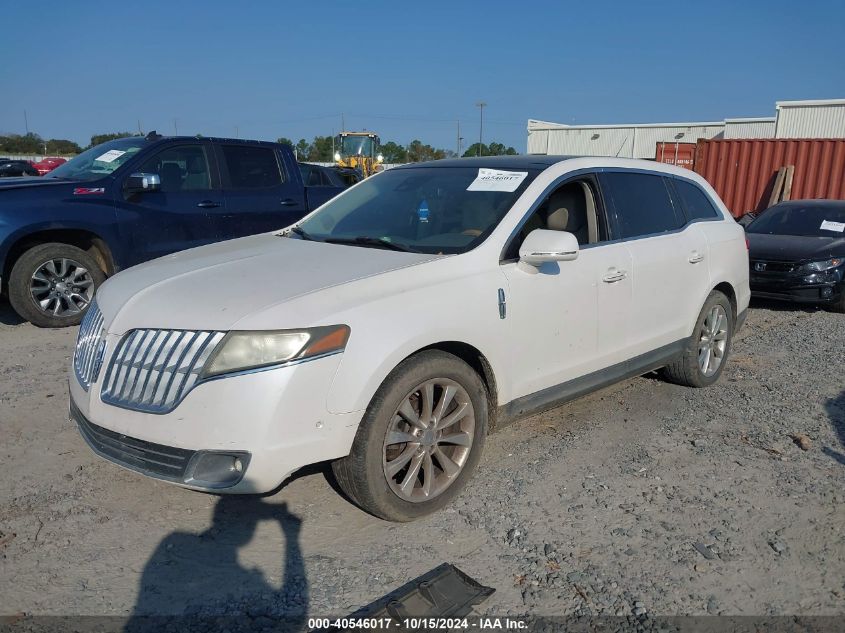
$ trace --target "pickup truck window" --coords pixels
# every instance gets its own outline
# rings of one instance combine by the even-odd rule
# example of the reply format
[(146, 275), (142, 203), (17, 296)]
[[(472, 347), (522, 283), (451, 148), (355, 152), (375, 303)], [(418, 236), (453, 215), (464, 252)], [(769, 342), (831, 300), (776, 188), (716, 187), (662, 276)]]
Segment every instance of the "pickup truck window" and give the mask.
[(139, 152), (148, 142), (142, 137), (132, 137), (110, 141), (89, 149), (51, 171), (46, 177), (79, 181), (89, 181), (96, 180), (109, 175)]
[(161, 190), (165, 192), (207, 190), (211, 188), (208, 162), (204, 148), (200, 145), (182, 145), (184, 146), (169, 147), (158, 153), (143, 164), (140, 171), (146, 173), (155, 173), (159, 175), (161, 180)]
[(222, 145), (222, 151), (228, 172), (231, 187), (235, 189), (251, 189), (272, 187), (280, 185), (284, 180), (274, 150), (266, 147), (231, 145)]

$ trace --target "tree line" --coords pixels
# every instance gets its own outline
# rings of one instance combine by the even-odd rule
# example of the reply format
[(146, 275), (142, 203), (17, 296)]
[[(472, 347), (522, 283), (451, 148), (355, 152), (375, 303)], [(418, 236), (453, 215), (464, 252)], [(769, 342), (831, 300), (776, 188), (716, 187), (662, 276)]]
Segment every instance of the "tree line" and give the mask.
[[(392, 141), (382, 142), (377, 151), (382, 154), (385, 163), (399, 163), (418, 162), (457, 157), (456, 151), (434, 147), (419, 140), (415, 139), (406, 146)], [(332, 136), (315, 136), (313, 141), (309, 142), (304, 138), (294, 143), (290, 138), (281, 137), (277, 139), (277, 143), (289, 145), (295, 150), (298, 160), (310, 162), (332, 162), (335, 148)], [(513, 148), (497, 142), (491, 142), (487, 144), (474, 143), (461, 155), (465, 157), (480, 156), (515, 155), (519, 153)]]
[[(90, 144), (83, 148), (75, 142), (65, 139), (43, 139), (40, 135), (31, 132), (24, 135), (16, 134), (0, 135), (0, 154), (61, 155), (77, 154), (86, 149), (114, 139), (130, 137), (136, 135), (129, 132), (116, 132), (91, 135)], [(456, 152), (432, 146), (416, 139), (405, 145), (390, 141), (381, 144), (378, 151), (382, 154), (386, 163), (398, 163), (417, 162), (456, 157)], [(290, 139), (282, 137), (276, 141), (291, 146), (296, 152), (298, 160), (314, 162), (332, 162), (335, 148), (332, 136), (315, 136), (311, 142), (301, 139), (295, 143)], [(519, 153), (513, 148), (497, 142), (486, 144), (474, 143), (461, 155), (467, 157), (476, 156), (515, 155)]]

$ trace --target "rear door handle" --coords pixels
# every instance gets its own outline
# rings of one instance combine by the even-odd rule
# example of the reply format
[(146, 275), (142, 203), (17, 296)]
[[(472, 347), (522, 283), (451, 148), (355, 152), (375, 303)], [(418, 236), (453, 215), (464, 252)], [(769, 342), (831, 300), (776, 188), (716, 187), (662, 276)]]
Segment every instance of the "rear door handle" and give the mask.
[(603, 281), (607, 283), (614, 283), (622, 280), (627, 277), (627, 271), (622, 270), (618, 270), (612, 269), (605, 274), (602, 278)]
[(298, 204), (299, 203), (295, 200), (289, 198), (287, 199), (281, 200), (280, 204), (283, 206), (294, 206)]
[(197, 204), (197, 207), (204, 208), (216, 208), (220, 206), (220, 204), (214, 201), (210, 200), (203, 200)]
[(703, 254), (697, 251), (692, 251), (688, 259), (689, 262), (693, 264), (701, 262), (704, 258)]

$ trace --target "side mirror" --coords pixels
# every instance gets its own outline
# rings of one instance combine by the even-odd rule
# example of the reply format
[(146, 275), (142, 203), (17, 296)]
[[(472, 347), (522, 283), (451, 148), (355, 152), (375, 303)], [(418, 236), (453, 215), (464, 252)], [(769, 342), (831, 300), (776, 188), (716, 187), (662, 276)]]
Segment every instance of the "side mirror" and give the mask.
[(126, 180), (124, 184), (124, 190), (128, 193), (135, 193), (159, 191), (161, 187), (161, 182), (159, 174), (137, 172), (130, 175)]
[(569, 261), (577, 258), (579, 250), (579, 245), (576, 237), (572, 233), (552, 230), (536, 229), (531, 232), (522, 243), (519, 252), (520, 261), (535, 267), (539, 267), (543, 264), (549, 262)]

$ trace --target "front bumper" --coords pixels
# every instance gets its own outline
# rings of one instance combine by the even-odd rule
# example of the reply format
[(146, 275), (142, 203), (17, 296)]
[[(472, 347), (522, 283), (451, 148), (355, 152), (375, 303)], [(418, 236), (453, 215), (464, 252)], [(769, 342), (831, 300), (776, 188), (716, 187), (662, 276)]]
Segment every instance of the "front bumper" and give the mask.
[[(166, 414), (145, 413), (107, 405), (100, 398), (101, 379), (85, 391), (70, 370), (70, 412), (83, 437), (96, 454), (125, 468), (188, 488), (223, 493), (263, 493), (275, 489), (293, 472), (306, 465), (345, 456), (349, 451), (364, 411), (342, 414), (328, 413), (325, 399), (340, 361), (340, 354), (291, 366), (213, 380), (197, 385), (175, 409)], [(241, 456), (242, 475), (226, 485), (211, 484), (197, 477), (198, 459), (210, 453)]]
[(753, 297), (790, 301), (800, 303), (833, 303), (837, 301), (845, 290), (845, 282), (835, 278), (841, 275), (820, 273), (801, 276), (791, 275), (762, 275), (756, 274), (752, 271), (750, 278), (750, 288)]

